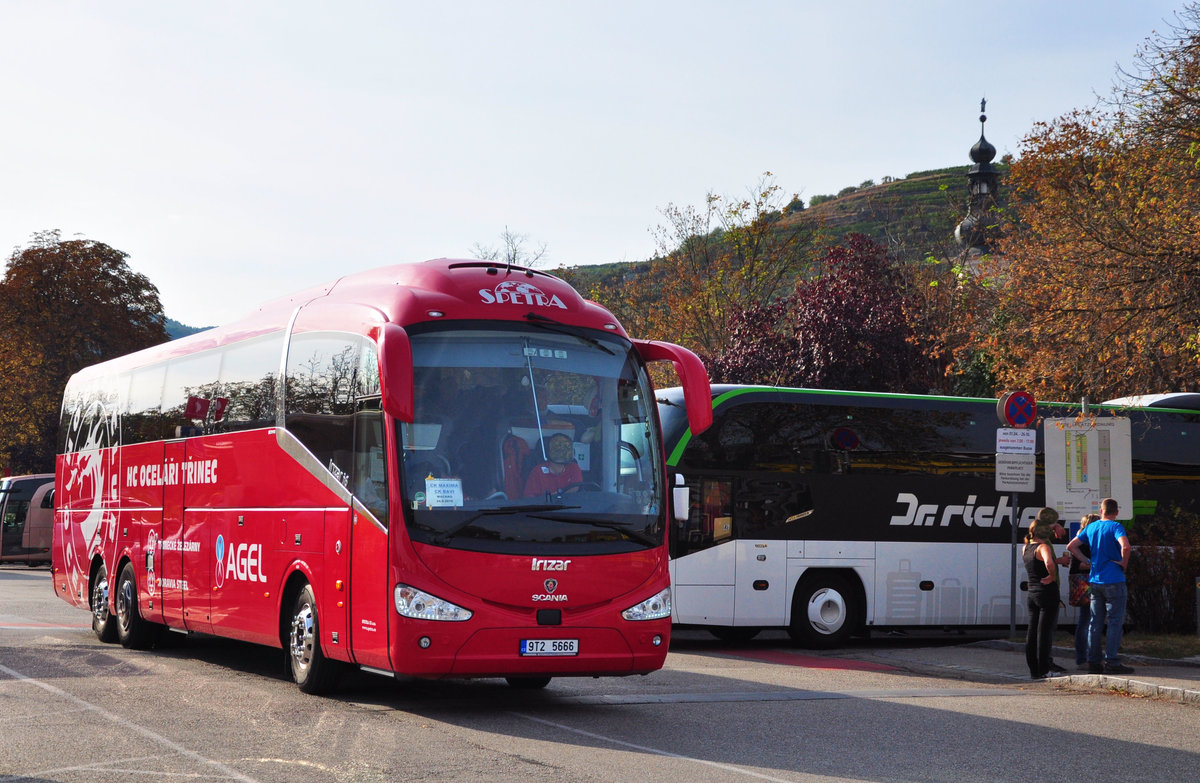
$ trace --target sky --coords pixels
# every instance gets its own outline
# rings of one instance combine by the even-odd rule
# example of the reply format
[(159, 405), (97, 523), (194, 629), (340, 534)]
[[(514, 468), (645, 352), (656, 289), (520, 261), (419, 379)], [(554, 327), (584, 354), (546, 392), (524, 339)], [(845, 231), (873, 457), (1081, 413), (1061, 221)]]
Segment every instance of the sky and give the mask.
[(546, 248), (543, 268), (652, 258), (665, 206), (702, 205), (707, 194), (743, 197), (770, 171), (773, 184), (804, 199), (883, 177), (970, 163), (967, 154), (979, 135), (979, 101), (987, 97), (986, 135), (1001, 154), (1016, 154), (1033, 125), (1094, 104), (1153, 31), (1163, 31), (1184, 0), (1017, 0), (970, 4), (959, 0), (661, 0), (555, 1), (207, 0), (203, 3), (119, 0), (0, 0), (0, 260), (6, 260), (42, 230), (103, 242), (129, 255), (128, 264), (156, 285), (167, 316), (193, 326), (225, 324), (270, 299), (362, 269), (440, 257), (470, 257), (477, 246), (497, 246), (506, 229)]

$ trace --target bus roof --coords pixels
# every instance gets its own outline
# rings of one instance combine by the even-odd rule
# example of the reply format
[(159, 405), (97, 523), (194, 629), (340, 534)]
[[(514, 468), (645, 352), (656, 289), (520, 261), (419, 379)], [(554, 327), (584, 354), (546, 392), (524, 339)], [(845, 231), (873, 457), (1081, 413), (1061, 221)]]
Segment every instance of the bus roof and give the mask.
[[(714, 408), (734, 398), (746, 395), (797, 395), (828, 398), (832, 396), (844, 399), (850, 404), (855, 400), (890, 400), (923, 403), (942, 401), (948, 403), (984, 403), (995, 404), (997, 400), (991, 398), (882, 392), (836, 390), (796, 387), (783, 387), (760, 385), (714, 384), (711, 388)], [(1193, 414), (1200, 409), (1200, 393), (1172, 393), (1128, 397), (1110, 400), (1092, 406), (1093, 410), (1098, 409), (1117, 414), (1123, 410), (1152, 408), (1157, 411)], [(660, 403), (669, 407), (682, 406), (683, 391), (677, 386), (658, 390), (656, 394)], [(1039, 402), (1039, 405), (1060, 408), (1078, 408), (1080, 403), (1053, 401)], [(667, 432), (676, 417), (663, 415), (664, 433), (669, 441), (680, 433)]]
[(597, 303), (584, 299), (568, 283), (548, 273), (486, 260), (440, 258), (418, 263), (400, 264), (358, 272), (269, 301), (238, 320), (102, 363), (106, 370), (131, 368), (177, 356), (184, 356), (286, 328), (297, 308), (318, 304), (337, 309), (344, 321), (341, 330), (352, 331), (356, 327), (393, 322), (404, 326), (424, 321), (448, 320), (522, 320), (531, 314), (543, 315), (564, 324), (597, 328), (628, 337), (612, 313)]
[(1158, 394), (1135, 395), (1107, 400), (1103, 404), (1108, 406), (1131, 407), (1166, 408), (1195, 411), (1200, 410), (1200, 393), (1162, 393)]

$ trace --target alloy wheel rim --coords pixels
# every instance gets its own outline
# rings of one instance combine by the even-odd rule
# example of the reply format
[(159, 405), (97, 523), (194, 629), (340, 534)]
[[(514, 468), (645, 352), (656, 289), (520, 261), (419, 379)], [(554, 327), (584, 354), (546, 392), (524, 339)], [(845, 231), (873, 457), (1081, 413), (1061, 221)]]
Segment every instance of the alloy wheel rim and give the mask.
[(93, 588), (92, 595), (92, 610), (94, 618), (99, 624), (104, 624), (108, 619), (109, 614), (108, 607), (108, 586), (106, 574), (102, 569)]
[(314, 641), (313, 622), (313, 614), (311, 605), (306, 603), (296, 613), (292, 622), (290, 651), (293, 662), (297, 669), (303, 671), (311, 664)]

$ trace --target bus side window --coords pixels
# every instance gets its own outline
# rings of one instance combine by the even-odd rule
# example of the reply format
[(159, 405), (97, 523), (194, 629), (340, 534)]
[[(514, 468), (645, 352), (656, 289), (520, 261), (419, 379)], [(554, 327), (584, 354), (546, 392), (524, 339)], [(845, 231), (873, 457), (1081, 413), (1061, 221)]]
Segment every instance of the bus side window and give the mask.
[(160, 426), (164, 426), (166, 431), (160, 437), (178, 437), (201, 433), (207, 419), (209, 407), (206, 401), (201, 408), (196, 406), (195, 402), (209, 399), (217, 382), (221, 356), (219, 352), (209, 351), (172, 359), (167, 363), (165, 380), (163, 388)]
[(352, 492), (385, 528), (388, 523), (388, 490), (383, 433), (383, 422), (379, 398), (358, 401), (359, 412), (355, 414), (355, 433), (352, 478)]
[(283, 347), (283, 332), (277, 332), (231, 345), (223, 349), (218, 388), (214, 396), (226, 400), (226, 406), (219, 418), (213, 417), (211, 431), (240, 431), (275, 425), (278, 376), (278, 368)]
[(5, 529), (23, 529), (28, 509), (29, 502), (26, 500), (18, 500), (9, 502), (5, 509), (3, 524)]
[(686, 483), (689, 489), (690, 507), (687, 521), (683, 523), (677, 534), (677, 556), (705, 549), (718, 544), (732, 537), (733, 496), (731, 479), (689, 478)]
[(353, 445), (353, 425), (355, 381), (363, 339), (355, 335), (315, 332), (293, 335), (289, 350), (286, 377), (286, 426), (340, 482), (345, 483), (351, 468), (349, 463)]

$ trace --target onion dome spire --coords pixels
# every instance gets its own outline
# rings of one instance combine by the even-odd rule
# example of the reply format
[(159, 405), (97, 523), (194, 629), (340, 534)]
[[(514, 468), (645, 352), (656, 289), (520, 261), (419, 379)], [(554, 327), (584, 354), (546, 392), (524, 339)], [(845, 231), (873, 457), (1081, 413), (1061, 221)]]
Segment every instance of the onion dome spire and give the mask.
[(981, 99), (981, 113), (979, 118), (981, 125), (981, 134), (979, 139), (972, 147), (969, 154), (972, 161), (977, 164), (990, 164), (995, 157), (996, 153), (996, 149), (991, 143), (986, 140), (984, 133), (984, 127), (987, 120), (986, 114), (984, 113), (986, 105), (986, 98)]
[(998, 173), (991, 163), (996, 154), (996, 148), (985, 138), (984, 129), (986, 120), (986, 98), (980, 101), (980, 114), (981, 134), (979, 140), (970, 149), (970, 157), (974, 165), (970, 166), (967, 173), (968, 183), (968, 214), (955, 229), (955, 237), (968, 256), (980, 256), (988, 253), (989, 228), (996, 221), (987, 213), (997, 204), (998, 186)]

